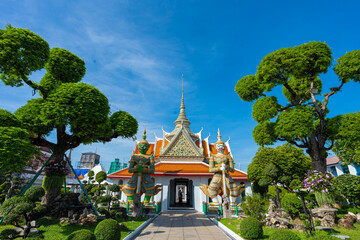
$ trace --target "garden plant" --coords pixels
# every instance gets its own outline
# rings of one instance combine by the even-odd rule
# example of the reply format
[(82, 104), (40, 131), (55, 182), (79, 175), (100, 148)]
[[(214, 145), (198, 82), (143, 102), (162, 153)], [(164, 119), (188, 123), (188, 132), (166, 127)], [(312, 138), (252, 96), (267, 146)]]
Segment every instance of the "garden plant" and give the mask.
[[(330, 47), (325, 42), (310, 42), (294, 47), (282, 48), (266, 55), (261, 61), (255, 74), (242, 77), (237, 83), (235, 89), (241, 99), (250, 102), (254, 101), (252, 116), (258, 123), (253, 132), (254, 141), (261, 146), (273, 144), (277, 141), (285, 141), (305, 150), (312, 160), (312, 168), (322, 172), (326, 172), (326, 165), (327, 151), (331, 150), (335, 142), (339, 149), (356, 152), (354, 148), (359, 146), (360, 139), (359, 128), (360, 116), (359, 112), (340, 115), (330, 118), (328, 105), (333, 96), (340, 93), (344, 85), (351, 81), (360, 82), (360, 50), (351, 51), (338, 58), (334, 64)], [(331, 66), (340, 81), (327, 91), (323, 91), (322, 84), (327, 72)], [(272, 95), (276, 86), (280, 86), (287, 101), (279, 102), (279, 98)], [(348, 158), (347, 161), (357, 161), (357, 158)]]
[[(68, 171), (64, 159), (65, 152), (82, 144), (87, 144), (95, 142), (108, 142), (117, 137), (130, 138), (136, 134), (138, 126), (137, 120), (125, 111), (117, 111), (110, 114), (109, 102), (105, 95), (96, 88), (88, 84), (80, 82), (86, 73), (85, 62), (79, 57), (67, 50), (55, 47), (50, 49), (49, 44), (38, 35), (26, 29), (16, 28), (9, 25), (4, 29), (0, 29), (0, 78), (4, 84), (13, 87), (19, 87), (25, 84), (29, 86), (36, 94), (34, 99), (29, 100), (27, 104), (19, 108), (15, 113), (14, 121), (7, 123), (6, 127), (16, 127), (13, 122), (18, 122), (21, 127), (14, 128), (0, 129), (5, 134), (24, 143), (24, 150), (31, 143), (37, 146), (42, 146), (50, 149), (54, 155), (53, 159), (46, 168), (44, 182), (45, 194), (42, 201), (43, 204), (50, 204), (60, 193), (61, 186), (59, 178), (64, 178)], [(30, 79), (32, 72), (42, 70), (47, 70), (41, 80)], [(53, 142), (46, 137), (54, 132), (56, 141)], [(32, 151), (29, 147), (28, 155), (32, 155)], [(22, 157), (22, 161), (29, 160)]]

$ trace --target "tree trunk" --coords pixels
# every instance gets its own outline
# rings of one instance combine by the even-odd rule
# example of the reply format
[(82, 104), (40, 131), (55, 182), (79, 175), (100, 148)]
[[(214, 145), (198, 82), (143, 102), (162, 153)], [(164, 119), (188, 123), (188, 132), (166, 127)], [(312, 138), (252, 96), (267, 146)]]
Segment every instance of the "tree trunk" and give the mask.
[(326, 172), (327, 168), (326, 167), (326, 159), (328, 155), (326, 150), (325, 147), (326, 146), (319, 146), (324, 144), (319, 144), (315, 137), (315, 134), (312, 134), (309, 138), (310, 146), (307, 150), (307, 152), (311, 158), (312, 160), (312, 165), (313, 169), (322, 172)]
[(278, 209), (279, 208), (281, 208), (281, 204), (279, 194), (279, 189), (276, 183), (275, 185), (277, 197), (276, 195), (277, 200), (276, 198), (277, 202)]
[(45, 168), (45, 177), (44, 177), (42, 186), (45, 190), (45, 194), (42, 198), (42, 200), (41, 204), (44, 205), (48, 205), (46, 206), (52, 205), (57, 197), (60, 196), (61, 192), (61, 188), (64, 182), (64, 178), (67, 173), (64, 172), (65, 167), (66, 163), (64, 159), (64, 152), (66, 151), (62, 151), (58, 150), (60, 151), (54, 151), (54, 159), (51, 159)]
[(327, 153), (326, 156), (322, 156), (321, 154), (317, 153), (316, 154), (310, 155), (310, 156), (312, 160), (312, 165), (313, 169), (322, 172), (326, 172), (327, 168), (326, 165), (326, 161)]
[(43, 180), (43, 187), (45, 190), (45, 194), (42, 198), (41, 205), (51, 206), (54, 202), (59, 195), (60, 197), (61, 191), (61, 187), (63, 183), (64, 176), (45, 176)]
[(60, 196), (61, 192), (61, 187), (59, 188), (46, 189), (45, 194), (42, 198), (41, 205), (51, 206), (55, 201), (58, 196)]
[(6, 197), (5, 195), (5, 200), (6, 200), (12, 196), (15, 188), (17, 186), (12, 182), (14, 181), (10, 180), (10, 185), (11, 183), (10, 187), (7, 192)]

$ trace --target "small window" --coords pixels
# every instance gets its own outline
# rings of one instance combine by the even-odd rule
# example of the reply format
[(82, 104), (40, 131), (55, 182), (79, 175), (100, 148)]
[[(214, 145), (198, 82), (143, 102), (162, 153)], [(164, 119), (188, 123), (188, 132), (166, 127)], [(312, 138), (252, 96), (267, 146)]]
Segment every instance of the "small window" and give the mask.
[(335, 166), (331, 166), (333, 167), (330, 167), (330, 171), (332, 175), (333, 174), (336, 178), (337, 176), (336, 167)]
[(359, 177), (360, 173), (360, 165), (356, 164), (354, 164), (354, 166), (356, 170), (356, 173)]
[(348, 165), (342, 165), (342, 169), (344, 174), (349, 174), (349, 170)]

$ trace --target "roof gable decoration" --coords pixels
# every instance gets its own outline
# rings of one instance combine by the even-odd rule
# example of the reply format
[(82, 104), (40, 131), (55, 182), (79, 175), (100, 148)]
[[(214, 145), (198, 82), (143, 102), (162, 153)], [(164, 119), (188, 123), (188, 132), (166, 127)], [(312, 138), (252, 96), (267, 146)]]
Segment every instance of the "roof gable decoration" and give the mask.
[(171, 141), (165, 148), (160, 155), (177, 156), (202, 156), (201, 149), (197, 147), (195, 143), (185, 129), (185, 128), (181, 127), (177, 133), (175, 135)]
[(225, 147), (226, 145), (228, 149), (228, 153), (229, 152), (231, 157), (233, 158), (233, 156), (230, 148), (230, 144), (229, 143), (231, 139), (230, 140), (230, 136), (229, 138), (225, 143)]
[(204, 140), (205, 142), (207, 147), (205, 151), (206, 151), (206, 156), (208, 156), (209, 158), (210, 154), (210, 143), (209, 145), (210, 132), (208, 136), (208, 138), (207, 136)]
[(202, 154), (203, 156), (204, 154), (204, 149), (202, 145), (202, 138), (201, 134), (203, 130), (203, 128), (201, 128), (200, 132), (199, 132), (195, 134), (199, 139), (198, 142), (199, 140), (199, 147)]

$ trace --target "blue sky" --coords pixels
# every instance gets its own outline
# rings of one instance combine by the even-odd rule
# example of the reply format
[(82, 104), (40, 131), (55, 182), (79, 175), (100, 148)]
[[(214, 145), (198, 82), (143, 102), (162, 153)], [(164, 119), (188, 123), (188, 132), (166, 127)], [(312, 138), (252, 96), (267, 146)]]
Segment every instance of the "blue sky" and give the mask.
[[(16, 27), (27, 28), (43, 37), (53, 47), (59, 47), (67, 49), (85, 60), (87, 71), (83, 81), (95, 86), (108, 97), (112, 111), (124, 110), (132, 114), (139, 121), (138, 139), (144, 127), (148, 128), (148, 140), (154, 141), (154, 133), (158, 136), (162, 136), (161, 127), (166, 131), (172, 130), (179, 111), (181, 96), (181, 75), (184, 74), (185, 99), (186, 111), (193, 132), (198, 132), (202, 127), (204, 138), (211, 134), (210, 141), (215, 143), (218, 127), (225, 141), (231, 136), (231, 146), (237, 167), (246, 170), (258, 147), (253, 141), (252, 130), (256, 123), (251, 117), (252, 103), (241, 101), (234, 91), (235, 84), (242, 77), (256, 72), (256, 67), (266, 54), (283, 47), (290, 47), (311, 41), (324, 41), (332, 48), (334, 59), (360, 47), (360, 37), (358, 13), (360, 5), (359, 1), (266, 1), (114, 1), (41, 1), (31, 0), (19, 1), (1, 0), (0, 28), (4, 28), (9, 23)], [(97, 151), (104, 166), (108, 168), (110, 162), (117, 158), (129, 160), (135, 142), (127, 139), (116, 139), (110, 143), (81, 146), (73, 151), (72, 158), (74, 162), (79, 161), (82, 152)], [(342, 92), (332, 97), (329, 106), (331, 116), (360, 110), (357, 94), (360, 88), (360, 84), (350, 83), (344, 86)], [(0, 83), (0, 107), (14, 111), (32, 97), (32, 90), (28, 87), (12, 88)], [(339, 84), (336, 76), (331, 70), (321, 78), (324, 82), (324, 90)], [(39, 81), (45, 72), (39, 71), (30, 76), (32, 80)]]

